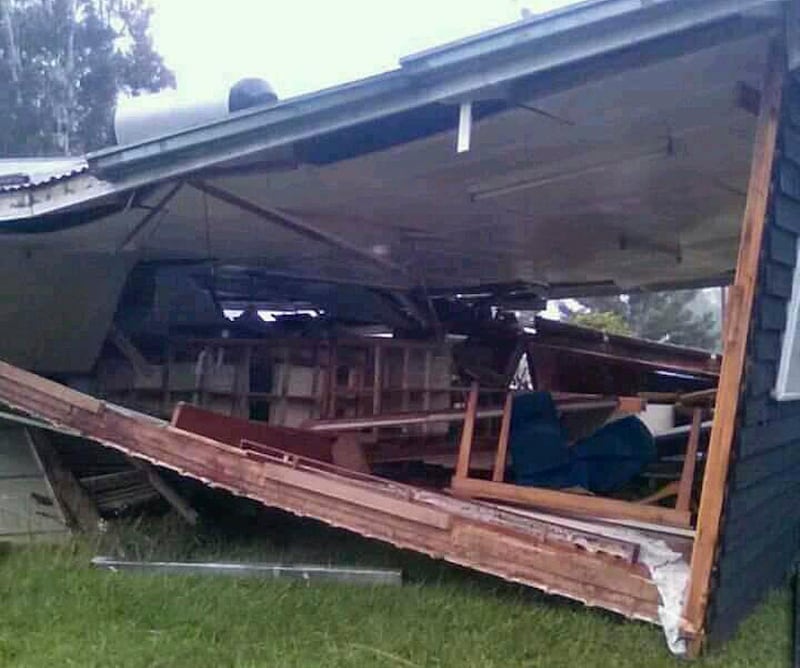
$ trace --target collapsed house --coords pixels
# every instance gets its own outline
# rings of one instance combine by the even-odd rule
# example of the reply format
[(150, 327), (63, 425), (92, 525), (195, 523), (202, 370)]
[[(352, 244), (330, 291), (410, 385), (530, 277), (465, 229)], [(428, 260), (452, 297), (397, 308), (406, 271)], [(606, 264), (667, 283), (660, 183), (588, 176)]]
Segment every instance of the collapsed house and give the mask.
[[(800, 92), (793, 73), (798, 63), (798, 4), (781, 0), (602, 0), (581, 4), (406, 58), (394, 72), (285, 101), (263, 100), (219, 119), (74, 159), (0, 162), (0, 291), (0, 396), (11, 432), (0, 460), (24, 494), (45, 496), (55, 477), (84, 515), (161, 494), (192, 516), (153, 465), (300, 515), (663, 626), (673, 652), (696, 654), (705, 638), (724, 638), (785, 573), (798, 548), (797, 353), (798, 288), (796, 238), (800, 230)], [(548, 299), (715, 285), (729, 286), (721, 356), (538, 320), (531, 333), (509, 314), (542, 309)], [(105, 458), (75, 454), (81, 438), (107, 447)], [(38, 514), (42, 534), (57, 526), (56, 510)], [(265, 324), (261, 312), (296, 313)]]

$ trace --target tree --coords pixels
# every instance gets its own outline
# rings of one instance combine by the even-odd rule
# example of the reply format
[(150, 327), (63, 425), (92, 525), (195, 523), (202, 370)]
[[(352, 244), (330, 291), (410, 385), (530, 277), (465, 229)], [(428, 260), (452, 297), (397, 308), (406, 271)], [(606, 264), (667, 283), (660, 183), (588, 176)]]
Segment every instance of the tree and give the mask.
[(627, 335), (631, 335), (631, 329), (628, 323), (621, 314), (611, 311), (589, 311), (576, 313), (570, 318), (575, 324), (603, 331), (612, 334)]
[(0, 108), (0, 157), (77, 154), (109, 145), (113, 138), (113, 116), (116, 97), (119, 93), (134, 95), (144, 92), (153, 92), (175, 85), (174, 76), (154, 49), (149, 31), (152, 8), (143, 0), (0, 0)]
[[(697, 308), (698, 290), (683, 290), (664, 292), (644, 292), (621, 296), (592, 298), (578, 300), (584, 310), (574, 311), (569, 317), (570, 321), (615, 333), (627, 333), (644, 339), (711, 350), (719, 348), (719, 327), (712, 311)], [(613, 331), (621, 323), (627, 326), (628, 332)]]

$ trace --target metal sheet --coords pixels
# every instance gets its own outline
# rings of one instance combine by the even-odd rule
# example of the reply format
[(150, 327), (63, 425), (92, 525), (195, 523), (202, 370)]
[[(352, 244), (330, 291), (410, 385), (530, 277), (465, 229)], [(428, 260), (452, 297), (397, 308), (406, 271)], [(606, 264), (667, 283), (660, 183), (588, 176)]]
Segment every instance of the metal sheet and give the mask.
[(178, 575), (205, 575), (299, 580), (306, 582), (334, 582), (364, 585), (393, 585), (397, 586), (402, 584), (402, 571), (395, 569), (376, 569), (299, 564), (251, 563), (131, 561), (119, 560), (104, 556), (97, 556), (90, 561), (93, 566), (114, 571), (126, 571)]

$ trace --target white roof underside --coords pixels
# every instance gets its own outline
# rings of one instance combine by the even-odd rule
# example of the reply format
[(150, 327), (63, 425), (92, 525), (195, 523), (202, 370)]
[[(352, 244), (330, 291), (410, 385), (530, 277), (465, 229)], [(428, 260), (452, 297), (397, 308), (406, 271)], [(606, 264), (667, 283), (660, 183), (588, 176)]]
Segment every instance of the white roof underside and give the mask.
[[(582, 284), (612, 281), (621, 289), (715, 278), (734, 269), (756, 117), (738, 103), (741, 86), (758, 89), (766, 63), (767, 39), (763, 34), (595, 80), (557, 93), (538, 95), (524, 103), (538, 111), (519, 107), (475, 123), (470, 152), (457, 155), (453, 131), (329, 165), (255, 169), (236, 176), (192, 175), (252, 202), (285, 212), (366, 252), (381, 252), (402, 270), (383, 270), (353, 253), (297, 234), (185, 185), (165, 209), (121, 252), (120, 244), (148, 211), (137, 206), (90, 224), (47, 235), (2, 237), (0, 243), (130, 255), (139, 260), (198, 260), (213, 258), (221, 264), (256, 265), (279, 274), (403, 287), (443, 288), (520, 281), (548, 284)], [(157, 202), (169, 186), (165, 184), (147, 196), (148, 205)], [(262, 155), (247, 159), (252, 164), (274, 163), (274, 156)]]

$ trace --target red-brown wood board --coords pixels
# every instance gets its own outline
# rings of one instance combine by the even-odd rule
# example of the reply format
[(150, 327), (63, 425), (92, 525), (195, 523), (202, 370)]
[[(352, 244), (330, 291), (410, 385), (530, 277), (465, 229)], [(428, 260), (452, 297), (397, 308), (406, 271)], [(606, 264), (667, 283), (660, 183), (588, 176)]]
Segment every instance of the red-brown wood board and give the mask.
[(171, 423), (173, 427), (204, 436), (237, 447), (245, 440), (265, 445), (309, 458), (326, 462), (332, 462), (332, 447), (337, 436), (316, 433), (305, 430), (272, 425), (225, 415), (184, 403), (179, 403), (174, 410)]
[(57, 426), (69, 428), (97, 442), (228, 491), (301, 516), (307, 516), (387, 543), (577, 600), (631, 617), (658, 623), (659, 593), (638, 557), (638, 544), (525, 516), (481, 502), (466, 501), (363, 474), (351, 473), (326, 464), (288, 455), (253, 452), (177, 428), (165, 422), (103, 402), (0, 361), (0, 401)]

